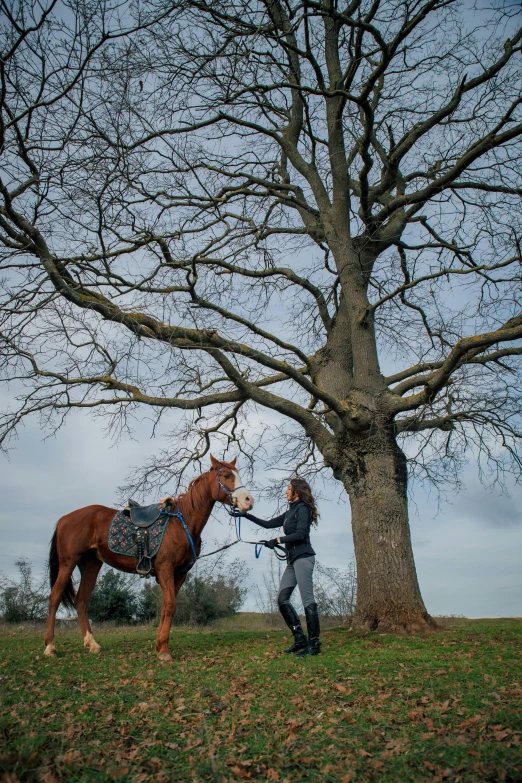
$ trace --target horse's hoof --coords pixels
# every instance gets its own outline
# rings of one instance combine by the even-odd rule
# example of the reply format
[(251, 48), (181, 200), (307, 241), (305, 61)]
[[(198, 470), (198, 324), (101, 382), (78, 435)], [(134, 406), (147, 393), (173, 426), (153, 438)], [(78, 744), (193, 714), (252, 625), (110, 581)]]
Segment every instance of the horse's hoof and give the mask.
[(83, 642), (85, 647), (88, 647), (90, 652), (95, 654), (99, 653), (101, 649), (100, 645), (95, 642), (93, 635), (89, 632), (87, 632), (84, 638)]
[(56, 649), (54, 643), (51, 643), (46, 646), (44, 651), (44, 655), (48, 657), (56, 657), (57, 653), (56, 654)]
[(158, 654), (158, 660), (162, 662), (171, 662), (172, 660), (172, 655), (168, 652), (163, 652)]

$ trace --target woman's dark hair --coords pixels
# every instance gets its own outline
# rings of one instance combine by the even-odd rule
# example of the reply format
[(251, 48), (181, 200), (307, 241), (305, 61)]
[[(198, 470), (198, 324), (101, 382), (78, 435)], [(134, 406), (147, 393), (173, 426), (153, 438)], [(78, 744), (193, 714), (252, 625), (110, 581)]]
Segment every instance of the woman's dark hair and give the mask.
[(311, 489), (308, 483), (305, 479), (298, 477), (290, 478), (290, 484), (294, 492), (299, 498), (301, 500), (310, 507), (312, 514), (312, 523), (317, 527), (319, 514)]

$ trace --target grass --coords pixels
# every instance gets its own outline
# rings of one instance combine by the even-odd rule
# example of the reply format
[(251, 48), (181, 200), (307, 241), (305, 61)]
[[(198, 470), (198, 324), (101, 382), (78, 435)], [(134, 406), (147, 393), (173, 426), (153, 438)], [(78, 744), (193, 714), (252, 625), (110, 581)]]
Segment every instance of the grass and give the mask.
[(154, 628), (97, 629), (96, 637), (103, 649), (98, 657), (82, 649), (78, 631), (58, 629), (57, 659), (44, 658), (41, 630), (3, 627), (0, 645), (0, 781), (40, 781), (44, 783), (117, 780), (127, 783), (182, 781), (319, 781), (327, 783), (356, 783), (364, 781), (522, 781), (522, 620), (452, 620), (442, 632), (425, 639), (390, 636), (357, 636), (345, 629), (325, 630), (322, 656), (300, 660), (277, 653), (288, 641), (288, 633), (260, 628), (260, 621), (242, 615), (206, 633), (175, 629), (170, 639), (175, 662), (169, 665), (158, 664), (154, 654)]

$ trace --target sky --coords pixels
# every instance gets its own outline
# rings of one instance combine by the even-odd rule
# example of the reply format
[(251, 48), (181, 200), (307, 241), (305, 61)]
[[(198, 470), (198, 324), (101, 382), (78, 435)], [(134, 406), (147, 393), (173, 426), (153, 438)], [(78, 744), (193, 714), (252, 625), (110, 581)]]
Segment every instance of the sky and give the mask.
[[(421, 487), (414, 488), (410, 510), (413, 546), (421, 590), (428, 611), (433, 615), (462, 615), (468, 617), (495, 617), (522, 616), (522, 487), (512, 486), (509, 495), (488, 491), (480, 483), (475, 465), (469, 464), (464, 473), (465, 489), (439, 508), (435, 494), (430, 497)], [(14, 576), (16, 559), (24, 555), (31, 560), (36, 570), (43, 569), (55, 523), (61, 515), (91, 503), (117, 506), (118, 487), (123, 484), (131, 468), (142, 463), (162, 445), (160, 439), (151, 439), (146, 423), (138, 427), (133, 440), (127, 438), (114, 445), (104, 434), (101, 422), (78, 410), (54, 438), (45, 439), (36, 419), (28, 420), (7, 460), (0, 456), (0, 526), (1, 533), (0, 571)], [(322, 565), (343, 569), (353, 557), (349, 505), (339, 484), (339, 491), (332, 487), (332, 497), (320, 500), (321, 524), (312, 534), (312, 543)], [(254, 611), (258, 608), (259, 590), (263, 591), (263, 574), (269, 570), (272, 553), (265, 549), (256, 561), (253, 546), (241, 543), (231, 548), (231, 557), (242, 557), (250, 569), (248, 593), (244, 609)], [(202, 536), (208, 550), (214, 548), (214, 542), (234, 540), (229, 516), (223, 508), (217, 507)], [(276, 503), (263, 500), (255, 506), (255, 514), (266, 519), (277, 514)], [(242, 524), (242, 537), (252, 539), (267, 537), (260, 528), (245, 520)]]

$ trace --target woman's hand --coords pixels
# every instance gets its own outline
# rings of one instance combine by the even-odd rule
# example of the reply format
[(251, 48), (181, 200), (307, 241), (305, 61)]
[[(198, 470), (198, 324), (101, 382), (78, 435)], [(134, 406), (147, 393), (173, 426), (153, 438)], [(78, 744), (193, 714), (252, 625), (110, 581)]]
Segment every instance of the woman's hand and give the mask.
[(279, 543), (279, 539), (275, 538), (276, 539), (269, 540), (264, 542), (264, 546), (270, 549), (274, 549)]

